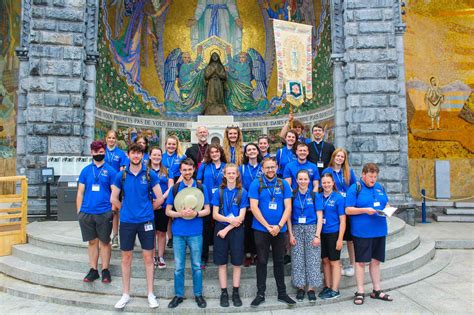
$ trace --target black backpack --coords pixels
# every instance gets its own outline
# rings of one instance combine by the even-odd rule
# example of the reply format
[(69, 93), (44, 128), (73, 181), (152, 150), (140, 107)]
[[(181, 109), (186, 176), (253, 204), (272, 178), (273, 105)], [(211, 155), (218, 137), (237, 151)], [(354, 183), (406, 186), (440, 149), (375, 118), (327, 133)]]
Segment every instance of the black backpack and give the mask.
[[(265, 188), (274, 188), (271, 186), (264, 186), (263, 180), (262, 177), (260, 177), (258, 178), (259, 184), (259, 189), (258, 191), (260, 196), (261, 191)], [(277, 177), (277, 184), (280, 188), (281, 186), (282, 193), (284, 193), (285, 187), (282, 179)], [(276, 185), (275, 186), (276, 188)]]
[[(223, 206), (223, 199), (224, 189), (220, 187), (219, 190), (219, 213)], [(242, 196), (242, 192), (243, 192), (242, 188), (239, 188), (237, 194), (237, 203), (239, 207), (240, 207)], [(239, 209), (240, 211), (240, 208)]]
[[(311, 190), (310, 193), (310, 195), (312, 199), (314, 204), (316, 204), (316, 194), (315, 192)], [(294, 189), (296, 190), (293, 190), (292, 199), (292, 206), (293, 204), (298, 192), (298, 189)]]
[[(119, 195), (119, 200), (122, 201), (125, 196), (124, 185), (126, 179), (127, 173), (127, 169), (126, 167), (123, 171), (121, 180), (122, 188)], [(149, 197), (151, 201), (152, 199), (152, 191), (151, 184), (150, 169), (148, 166), (146, 169), (146, 178), (148, 183), (149, 189)]]

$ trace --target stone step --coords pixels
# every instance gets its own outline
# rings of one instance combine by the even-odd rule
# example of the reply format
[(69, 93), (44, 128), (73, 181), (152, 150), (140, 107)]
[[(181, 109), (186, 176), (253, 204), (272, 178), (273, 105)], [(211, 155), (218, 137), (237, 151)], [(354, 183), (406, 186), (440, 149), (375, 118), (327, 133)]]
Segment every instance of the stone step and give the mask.
[(467, 208), (445, 208), (443, 212), (448, 215), (474, 215), (474, 208), (469, 208), (465, 207)]
[(460, 202), (455, 202), (454, 206), (457, 208), (469, 208), (473, 209), (474, 207), (474, 201), (464, 201)]
[(451, 215), (435, 213), (433, 215), (436, 221), (441, 222), (474, 222), (474, 215), (472, 214), (466, 214), (462, 215), (462, 214), (455, 215)]
[[(13, 247), (13, 255), (27, 262), (34, 262), (35, 264), (47, 267), (53, 267), (60, 270), (76, 271), (85, 273), (90, 268), (88, 262), (87, 250), (85, 248), (81, 253), (64, 255), (66, 254), (43, 248), (30, 244), (18, 245)], [(397, 233), (398, 237), (386, 243), (386, 259), (389, 260), (404, 255), (419, 245), (419, 238), (414, 228), (407, 226), (402, 233)], [(166, 259), (167, 268), (163, 269), (157, 269), (155, 275), (157, 279), (165, 279), (170, 280), (174, 279), (174, 258)], [(145, 271), (142, 258), (136, 257), (132, 266), (132, 277), (141, 278), (145, 278)], [(110, 264), (110, 269), (112, 276), (121, 276), (121, 262), (119, 253), (114, 252)], [(217, 279), (218, 275), (217, 266), (213, 264), (211, 259), (206, 269), (203, 271), (207, 278), (212, 278)], [(243, 267), (241, 278), (255, 278), (255, 265), (248, 267)], [(192, 278), (190, 263), (186, 263), (186, 277), (190, 279)], [(344, 248), (343, 259), (343, 263), (348, 263), (348, 255)], [(285, 269), (286, 275), (291, 275), (291, 266), (286, 264)], [(271, 260), (268, 265), (268, 272), (272, 272), (273, 264)], [(228, 274), (231, 275), (232, 269), (228, 267)]]
[[(99, 281), (92, 283), (84, 283), (82, 280), (85, 274), (84, 272), (80, 272), (65, 270), (59, 270), (53, 267), (48, 267), (28, 262), (14, 256), (0, 257), (0, 271), (7, 275), (21, 280), (46, 286), (83, 292), (117, 295), (121, 295), (121, 283), (120, 279), (116, 277), (110, 284), (104, 284)], [(405, 273), (410, 272), (430, 261), (435, 252), (435, 242), (421, 241), (419, 245), (415, 249), (404, 255), (387, 261), (386, 263), (382, 264), (382, 274), (385, 279), (393, 278)], [(211, 298), (217, 298), (220, 294), (218, 280), (207, 277), (207, 274), (203, 274), (203, 291), (205, 296)], [(155, 279), (155, 293), (158, 297), (171, 298), (174, 294), (174, 288), (170, 281), (171, 280)], [(253, 297), (256, 293), (255, 279), (242, 279), (241, 284), (241, 295), (244, 297)], [(132, 294), (140, 296), (146, 296), (146, 287), (144, 279), (138, 278), (132, 278)], [(269, 273), (269, 278), (267, 282), (267, 292), (268, 296), (272, 296), (276, 295), (276, 285), (271, 277), (272, 273)], [(346, 288), (354, 284), (354, 280), (352, 277), (343, 277), (341, 284), (341, 288)], [(192, 297), (192, 281), (189, 280), (185, 282), (185, 296)], [(291, 277), (287, 276), (286, 281), (288, 288), (291, 288)], [(289, 289), (289, 292), (294, 292), (294, 289)]]
[[(48, 287), (23, 281), (1, 274), (0, 275), (0, 290), (14, 296), (40, 301), (62, 305), (72, 305), (86, 308), (110, 311), (114, 311), (113, 306), (118, 299), (117, 295), (99, 294), (72, 291)], [(415, 269), (411, 272), (404, 274), (394, 278), (382, 280), (381, 284), (385, 291), (396, 289), (423, 280), (437, 273), (441, 270), (448, 266), (452, 259), (450, 251), (437, 251), (433, 259)], [(172, 310), (167, 308), (170, 299), (160, 299), (159, 313), (188, 314), (221, 313), (255, 312), (249, 305), (253, 297), (243, 298), (243, 306), (239, 308), (234, 307), (224, 308), (220, 308), (218, 299), (207, 298), (208, 305), (206, 309), (198, 309), (193, 300), (188, 298), (177, 308)], [(125, 312), (156, 313), (158, 310), (152, 310), (148, 308), (146, 299), (142, 297), (137, 297), (132, 294), (132, 301), (125, 307)], [(319, 299), (315, 302), (315, 307), (332, 303), (337, 303), (349, 300), (353, 298), (353, 293), (357, 290), (352, 286), (346, 289), (341, 289), (341, 298), (334, 300), (329, 300), (323, 301)], [(264, 307), (259, 311), (286, 310), (291, 310), (286, 306), (276, 301), (275, 297), (267, 297)], [(293, 310), (303, 307), (312, 306), (306, 300), (303, 302), (298, 302)], [(371, 284), (367, 284), (365, 289), (369, 293), (371, 289)], [(319, 309), (315, 308), (315, 312)]]
[[(66, 254), (83, 254), (87, 247), (87, 243), (82, 241), (79, 226), (77, 222), (63, 222), (49, 221), (47, 222), (35, 222), (28, 224), (27, 228), (28, 242), (38, 247), (49, 249), (58, 252), (62, 252)], [(404, 221), (395, 217), (388, 219), (389, 231), (386, 241), (390, 242), (394, 238), (398, 237), (398, 234), (403, 232), (406, 225)], [(165, 259), (172, 259), (173, 255), (173, 250), (166, 247), (165, 254)], [(135, 245), (134, 253), (134, 257), (141, 257), (142, 255), (140, 247)], [(120, 249), (113, 249), (113, 255), (119, 255)], [(212, 257), (212, 247), (211, 247), (209, 256)]]

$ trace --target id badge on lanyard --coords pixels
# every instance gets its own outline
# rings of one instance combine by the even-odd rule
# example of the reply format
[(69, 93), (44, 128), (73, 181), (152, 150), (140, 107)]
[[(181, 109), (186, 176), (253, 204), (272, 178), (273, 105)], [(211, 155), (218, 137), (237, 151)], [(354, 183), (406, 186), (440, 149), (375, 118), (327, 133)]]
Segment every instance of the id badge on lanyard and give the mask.
[(100, 185), (98, 184), (93, 184), (92, 187), (92, 191), (95, 192), (100, 192)]
[(268, 206), (270, 210), (277, 210), (277, 204), (273, 199), (269, 204), (269, 206)]
[(306, 224), (306, 217), (304, 216), (302, 216), (298, 218), (298, 223), (301, 224)]
[(318, 161), (317, 163), (317, 167), (320, 168), (324, 168), (324, 164), (323, 161)]
[(380, 202), (378, 201), (374, 201), (373, 205), (375, 206), (373, 207), (379, 207), (380, 206)]

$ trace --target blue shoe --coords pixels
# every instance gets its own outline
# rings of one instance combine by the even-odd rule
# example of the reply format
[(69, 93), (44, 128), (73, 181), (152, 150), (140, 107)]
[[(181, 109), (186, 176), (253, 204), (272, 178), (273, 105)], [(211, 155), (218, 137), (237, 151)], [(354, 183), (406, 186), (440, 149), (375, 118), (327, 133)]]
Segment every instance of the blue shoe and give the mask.
[(321, 299), (326, 300), (338, 298), (340, 297), (340, 292), (329, 289), (326, 293), (320, 296)]
[(322, 291), (318, 294), (319, 299), (320, 298), (324, 295), (329, 291), (331, 291), (331, 289), (327, 287), (324, 287)]

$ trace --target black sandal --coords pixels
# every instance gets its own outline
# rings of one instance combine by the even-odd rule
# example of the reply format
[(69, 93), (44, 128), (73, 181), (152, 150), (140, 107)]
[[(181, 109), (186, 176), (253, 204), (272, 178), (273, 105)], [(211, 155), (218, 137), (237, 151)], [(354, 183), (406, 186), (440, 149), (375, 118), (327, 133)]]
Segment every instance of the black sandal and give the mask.
[[(374, 299), (378, 299), (383, 301), (387, 301), (390, 302), (394, 300), (389, 295), (385, 293), (381, 290), (373, 290), (373, 291), (370, 295), (371, 298)], [(383, 295), (383, 296), (381, 295), (382, 293)]]
[(356, 305), (360, 305), (364, 304), (364, 302), (365, 298), (364, 293), (355, 292), (354, 297), (353, 303)]

